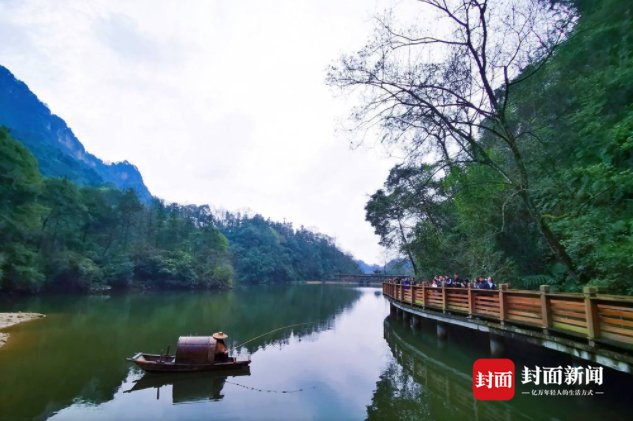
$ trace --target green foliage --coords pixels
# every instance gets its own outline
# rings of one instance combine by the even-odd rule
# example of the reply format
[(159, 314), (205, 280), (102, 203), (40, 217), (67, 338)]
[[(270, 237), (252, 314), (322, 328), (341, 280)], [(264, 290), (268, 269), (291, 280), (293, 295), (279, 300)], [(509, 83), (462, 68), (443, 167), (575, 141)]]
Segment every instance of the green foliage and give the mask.
[(87, 290), (92, 287), (100, 285), (102, 280), (102, 271), (93, 260), (73, 251), (65, 251), (56, 253), (47, 257), (46, 262), (47, 285), (49, 289), (60, 290)]
[[(426, 277), (449, 271), (458, 271), (469, 276), (489, 274), (516, 287), (535, 288), (540, 284), (550, 284), (564, 290), (579, 290), (587, 281), (612, 292), (632, 294), (633, 248), (633, 3), (616, 0), (591, 2), (576, 0), (577, 5), (582, 15), (569, 39), (558, 48), (552, 58), (536, 73), (526, 81), (513, 86), (509, 102), (508, 125), (523, 135), (518, 143), (530, 181), (529, 192), (543, 221), (561, 241), (581, 278), (570, 276), (544, 241), (532, 216), (516, 190), (507, 184), (499, 174), (476, 162), (463, 162), (438, 175), (444, 191), (389, 190), (390, 180), (386, 183), (387, 194), (382, 190), (372, 197), (367, 208), (375, 209), (395, 192), (399, 194), (397, 205), (416, 217), (414, 233), (409, 237), (409, 249), (413, 250), (420, 275)], [(485, 134), (479, 140), (482, 149), (509, 173), (516, 171), (502, 149)], [(398, 218), (383, 211), (381, 220), (368, 213), (368, 219), (382, 236)], [(433, 195), (437, 205), (432, 212), (419, 212)]]
[(340, 272), (358, 273), (358, 267), (351, 257), (338, 250), (331, 238), (304, 229), (294, 230), (290, 224), (274, 223), (259, 216), (248, 218), (228, 214), (222, 222), (217, 221), (208, 206), (168, 204), (156, 199), (144, 206), (131, 188), (125, 191), (110, 188), (80, 187), (65, 179), (42, 179), (35, 160), (25, 148), (11, 138), (6, 130), (0, 129), (0, 290), (27, 292), (43, 290), (67, 290), (84, 291), (100, 287), (127, 288), (135, 285), (145, 288), (169, 288), (188, 289), (225, 288), (231, 286), (235, 277), (242, 282), (282, 282), (310, 279), (323, 279)]
[[(542, 85), (536, 94), (523, 96), (520, 105), (523, 112), (527, 106), (542, 97), (548, 98), (549, 107), (532, 111), (531, 118), (549, 122), (538, 133), (545, 142), (546, 147), (534, 155), (534, 168), (545, 173), (534, 187), (539, 191), (539, 203), (551, 220), (551, 227), (561, 235), (570, 254), (592, 284), (599, 285), (614, 292), (633, 293), (630, 275), (633, 265), (630, 257), (633, 253), (633, 8), (629, 2), (608, 0), (598, 3), (581, 19), (572, 38), (562, 47), (555, 58), (530, 86)], [(562, 94), (566, 99), (555, 106), (554, 97)], [(565, 281), (564, 288), (577, 288), (581, 286)]]
[(37, 169), (36, 161), (24, 147), (10, 137), (7, 130), (0, 126), (0, 272), (2, 276), (0, 280), (0, 288), (24, 291), (31, 291), (38, 290), (41, 286), (43, 276), (38, 267), (38, 261), (36, 252), (35, 231), (38, 225), (42, 209), (36, 201), (42, 187), (42, 179)]
[(258, 215), (251, 217), (244, 217), (227, 213), (222, 223), (222, 230), (228, 239), (231, 246), (233, 261), (238, 281), (244, 283), (274, 283), (304, 280), (326, 279), (337, 273), (360, 273), (360, 269), (352, 257), (340, 251), (336, 246), (333, 239), (326, 236), (314, 233), (302, 227), (298, 230), (294, 230), (291, 224), (271, 222)]
[(128, 287), (133, 279), (135, 266), (128, 256), (118, 256), (120, 257), (111, 259), (102, 266), (102, 279), (103, 283), (115, 288), (119, 289)]
[(520, 284), (519, 284), (521, 288), (526, 289), (537, 289), (541, 285), (549, 285), (555, 282), (555, 280), (552, 276), (545, 274), (538, 274), (536, 275), (530, 275), (524, 276), (519, 279)]
[(147, 206), (143, 205), (132, 190), (122, 191), (108, 188), (80, 187), (65, 179), (42, 179), (38, 171), (36, 161), (25, 148), (11, 138), (6, 130), (0, 129), (0, 288), (7, 291), (34, 292), (40, 290), (76, 290), (83, 291), (104, 286), (127, 288), (134, 282), (149, 288), (215, 288), (231, 286), (232, 272), (227, 240), (218, 229), (208, 207), (169, 205), (157, 200)]

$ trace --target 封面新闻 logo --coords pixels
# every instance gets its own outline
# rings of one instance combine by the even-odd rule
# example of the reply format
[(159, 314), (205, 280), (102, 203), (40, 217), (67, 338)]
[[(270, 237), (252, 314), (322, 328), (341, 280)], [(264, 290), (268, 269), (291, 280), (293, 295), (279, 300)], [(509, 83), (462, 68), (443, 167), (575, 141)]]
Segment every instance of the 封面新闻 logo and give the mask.
[(509, 359), (493, 359), (483, 358), (475, 361), (473, 368), (473, 391), (474, 397), (478, 400), (509, 400), (513, 398), (515, 393), (515, 366), (513, 361)]

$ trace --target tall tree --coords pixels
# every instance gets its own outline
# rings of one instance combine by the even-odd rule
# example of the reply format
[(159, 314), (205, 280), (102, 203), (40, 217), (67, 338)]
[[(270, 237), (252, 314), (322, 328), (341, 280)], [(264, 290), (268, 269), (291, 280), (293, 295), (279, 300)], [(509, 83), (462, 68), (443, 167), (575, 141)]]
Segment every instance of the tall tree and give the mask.
[(408, 257), (415, 275), (419, 273), (414, 251), (414, 244), (416, 235), (421, 223), (428, 223), (428, 227), (433, 227), (438, 230), (445, 225), (446, 216), (441, 209), (440, 203), (445, 199), (442, 186), (436, 177), (437, 169), (428, 165), (410, 166), (396, 165), (390, 172), (384, 187), (372, 195), (365, 208), (366, 212), (366, 219), (374, 228), (376, 233), (381, 239), (380, 244), (388, 248), (396, 247)]
[[(353, 111), (353, 117), (361, 127), (379, 124), (384, 133), (383, 140), (403, 145), (412, 161), (418, 160), (422, 154), (437, 166), (446, 168), (473, 163), (485, 166), (499, 175), (521, 201), (552, 251), (571, 273), (577, 275), (578, 271), (560, 238), (554, 233), (534, 199), (531, 187), (532, 175), (528, 170), (523, 150), (535, 141), (531, 121), (511, 121), (509, 117), (511, 100), (517, 87), (537, 73), (552, 55), (558, 44), (565, 39), (576, 19), (575, 12), (563, 3), (552, 4), (537, 0), (518, 2), (478, 0), (419, 0), (429, 21), (435, 19), (451, 29), (432, 33), (419, 25), (402, 29), (390, 15), (380, 18), (375, 37), (356, 54), (343, 57), (338, 65), (332, 67), (327, 78), (330, 84), (347, 90), (360, 89), (364, 95), (362, 105)], [(491, 145), (496, 152), (490, 153)]]
[(31, 154), (20, 144), (9, 136), (8, 130), (0, 126), (0, 288), (12, 289), (26, 291), (39, 289), (43, 276), (38, 265), (35, 242), (35, 235), (43, 209), (36, 201), (42, 187), (42, 178), (37, 168), (37, 163)]

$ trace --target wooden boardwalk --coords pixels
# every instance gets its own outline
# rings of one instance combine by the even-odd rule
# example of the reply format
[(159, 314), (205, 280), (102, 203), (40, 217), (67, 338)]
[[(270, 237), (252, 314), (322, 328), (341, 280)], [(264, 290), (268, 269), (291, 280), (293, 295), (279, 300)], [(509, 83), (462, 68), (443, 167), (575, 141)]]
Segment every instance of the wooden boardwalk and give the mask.
[(463, 288), (433, 287), (421, 285), (407, 286), (385, 281), (382, 291), (399, 310), (419, 316), (434, 319), (438, 321), (515, 337), (522, 336), (549, 348), (573, 354), (583, 358), (602, 363), (618, 370), (633, 373), (633, 297), (597, 294), (595, 288), (585, 288), (584, 293), (551, 293), (548, 286), (541, 286), (540, 291), (515, 290), (509, 289), (507, 284), (502, 284), (498, 290)]

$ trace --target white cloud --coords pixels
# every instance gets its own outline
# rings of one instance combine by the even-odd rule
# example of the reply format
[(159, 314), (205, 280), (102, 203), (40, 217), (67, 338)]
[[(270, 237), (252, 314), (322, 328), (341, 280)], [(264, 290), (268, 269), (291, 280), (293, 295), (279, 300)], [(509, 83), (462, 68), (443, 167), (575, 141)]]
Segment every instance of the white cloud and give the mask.
[(383, 1), (283, 0), (264, 2), (253, 0), (231, 1), (114, 1), (46, 0), (0, 1), (0, 36), (9, 42), (0, 43), (0, 61), (24, 81), (56, 113), (66, 120), (88, 150), (107, 161), (129, 160), (139, 167), (151, 192), (167, 200), (191, 203), (205, 203), (228, 209), (250, 208), (269, 217), (311, 227), (337, 238), (339, 245), (366, 261), (381, 262), (383, 254), (369, 224), (365, 222), (363, 208), (369, 194), (381, 186), (393, 162), (378, 150), (350, 150), (346, 138), (335, 132), (336, 122), (346, 115), (343, 99), (336, 99), (324, 84), (325, 70), (341, 53), (356, 50), (371, 32), (371, 17), (385, 7)]

